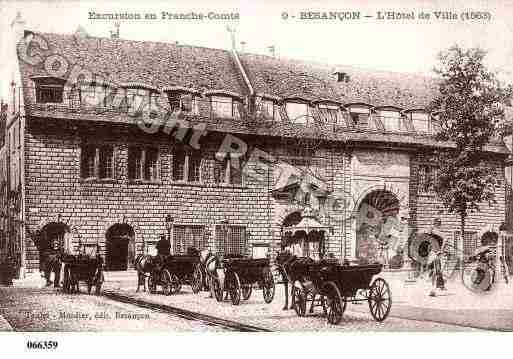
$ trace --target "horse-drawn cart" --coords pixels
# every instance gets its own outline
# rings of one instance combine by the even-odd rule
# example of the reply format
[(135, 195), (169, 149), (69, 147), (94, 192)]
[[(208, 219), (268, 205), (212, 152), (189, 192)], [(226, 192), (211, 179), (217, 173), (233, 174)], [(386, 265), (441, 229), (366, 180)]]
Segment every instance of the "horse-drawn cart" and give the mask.
[(389, 286), (385, 280), (381, 278), (371, 279), (382, 271), (382, 264), (358, 265), (342, 265), (333, 261), (322, 260), (318, 261), (300, 261), (290, 267), (291, 277), (296, 279), (293, 284), (292, 291), (292, 300), (293, 306), (298, 316), (305, 316), (308, 304), (310, 304), (310, 314), (315, 307), (321, 305), (329, 323), (334, 324), (340, 323), (348, 302), (354, 303), (367, 302), (371, 314), (375, 320), (380, 322), (386, 319), (390, 312), (392, 301), (391, 292)]
[(76, 254), (78, 255), (64, 254), (61, 259), (64, 265), (63, 291), (67, 293), (78, 293), (80, 281), (86, 282), (88, 292), (90, 295), (93, 285), (95, 288), (95, 294), (99, 295), (104, 278), (103, 271), (103, 259), (98, 255)]
[(162, 263), (155, 262), (156, 269), (150, 273), (148, 280), (148, 286), (151, 293), (155, 293), (158, 285), (162, 286), (162, 290), (165, 295), (177, 294), (181, 289), (183, 283), (191, 285), (193, 292), (196, 293), (200, 291), (202, 286), (203, 280), (201, 269), (199, 265), (200, 259), (198, 255), (171, 255), (163, 258)]
[[(275, 291), (275, 287), (274, 278), (270, 268), (270, 261), (266, 258), (261, 258), (257, 259), (244, 257), (236, 258), (226, 258), (222, 261), (222, 265), (225, 271), (225, 290), (229, 293), (232, 304), (236, 305), (240, 304), (241, 297), (245, 300), (249, 299), (252, 293), (253, 288), (255, 284), (262, 289), (263, 298), (266, 303), (271, 303), (274, 297)], [(213, 279), (213, 291), (217, 300), (221, 301), (224, 296), (220, 288), (219, 280)]]

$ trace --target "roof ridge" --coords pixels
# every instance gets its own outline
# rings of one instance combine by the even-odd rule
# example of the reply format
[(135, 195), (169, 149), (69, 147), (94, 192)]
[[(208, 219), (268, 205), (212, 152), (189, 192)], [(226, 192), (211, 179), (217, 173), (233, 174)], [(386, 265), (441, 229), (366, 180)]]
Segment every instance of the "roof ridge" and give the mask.
[[(127, 42), (143, 44), (159, 44), (168, 46), (183, 47), (197, 48), (202, 49), (212, 50), (229, 53), (231, 50), (224, 49), (205, 46), (185, 44), (175, 42), (171, 42), (148, 40), (139, 40), (131, 39), (117, 38), (113, 39), (109, 37), (103, 37), (97, 36), (89, 35), (82, 39), (90, 39), (105, 40), (113, 42)], [(65, 37), (75, 37), (75, 34), (71, 33), (62, 33), (48, 32), (34, 31), (27, 29), (26, 31), (36, 34), (43, 35), (47, 35)]]
[(246, 55), (270, 59), (278, 61), (282, 60), (289, 61), (301, 62), (303, 64), (312, 65), (331, 66), (336, 70), (337, 67), (351, 68), (362, 72), (377, 73), (414, 76), (420, 78), (433, 79), (437, 80), (435, 76), (431, 77), (426, 73), (417, 72), (399, 71), (360, 66), (361, 65), (347, 64), (338, 64), (334, 63), (303, 59), (296, 58), (284, 56), (285, 57), (274, 57), (269, 55), (254, 53), (246, 52), (240, 54), (245, 57)]

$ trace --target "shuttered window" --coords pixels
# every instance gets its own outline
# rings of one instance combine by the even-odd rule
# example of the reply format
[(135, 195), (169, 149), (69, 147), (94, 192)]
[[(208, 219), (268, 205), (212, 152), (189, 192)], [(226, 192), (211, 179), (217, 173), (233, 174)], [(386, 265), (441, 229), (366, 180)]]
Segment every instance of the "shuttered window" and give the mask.
[(208, 244), (204, 226), (200, 225), (173, 225), (173, 246), (174, 244), (173, 253), (176, 254), (186, 254), (188, 248), (194, 248), (200, 251), (207, 248)]
[(245, 253), (246, 243), (246, 228), (243, 226), (229, 226), (225, 228), (225, 226), (218, 225), (216, 228), (216, 250), (218, 254), (227, 255), (242, 255)]
[(109, 145), (90, 145), (83, 145), (81, 149), (81, 178), (89, 178), (110, 179), (114, 178), (114, 153), (113, 146)]
[(432, 193), (435, 191), (435, 187), (438, 175), (438, 170), (436, 167), (429, 165), (420, 165), (418, 171), (418, 193)]

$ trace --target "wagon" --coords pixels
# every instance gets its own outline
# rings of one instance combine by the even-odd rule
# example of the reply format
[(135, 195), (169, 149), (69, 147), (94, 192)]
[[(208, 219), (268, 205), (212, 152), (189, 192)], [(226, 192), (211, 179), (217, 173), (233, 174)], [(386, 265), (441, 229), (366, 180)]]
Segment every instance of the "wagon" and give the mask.
[[(271, 303), (274, 297), (275, 291), (275, 284), (273, 275), (270, 266), (270, 262), (268, 258), (261, 258), (257, 259), (244, 257), (242, 258), (225, 258), (222, 263), (225, 270), (225, 288), (229, 295), (233, 305), (240, 304), (241, 299), (248, 300), (251, 296), (253, 289), (255, 285), (262, 289), (263, 298), (266, 303)], [(217, 300), (222, 301), (223, 294), (220, 290), (219, 281), (216, 279), (213, 280), (213, 291)]]
[(164, 262), (159, 269), (151, 273), (148, 279), (148, 286), (151, 293), (155, 293), (158, 285), (162, 286), (162, 290), (165, 295), (175, 294), (181, 291), (182, 284), (191, 285), (193, 292), (196, 293), (201, 289), (203, 281), (203, 277), (199, 263), (200, 263), (200, 258), (196, 255), (170, 255), (164, 259)]
[(305, 316), (308, 304), (310, 304), (310, 314), (317, 305), (322, 308), (330, 324), (339, 324), (348, 303), (367, 302), (372, 316), (376, 321), (380, 322), (386, 319), (390, 312), (392, 301), (391, 291), (387, 282), (381, 278), (376, 278), (372, 280), (374, 276), (380, 273), (382, 269), (382, 264), (356, 265), (342, 265), (332, 261), (321, 260), (310, 263), (298, 264), (293, 267), (295, 278), (300, 278), (293, 283), (292, 294), (293, 307), (298, 316)]
[(61, 259), (64, 265), (63, 291), (67, 293), (79, 293), (80, 280), (86, 282), (88, 292), (90, 295), (93, 285), (95, 288), (95, 294), (99, 296), (101, 288), (104, 281), (103, 266), (103, 260), (99, 255), (93, 256), (82, 254), (74, 255), (64, 254)]

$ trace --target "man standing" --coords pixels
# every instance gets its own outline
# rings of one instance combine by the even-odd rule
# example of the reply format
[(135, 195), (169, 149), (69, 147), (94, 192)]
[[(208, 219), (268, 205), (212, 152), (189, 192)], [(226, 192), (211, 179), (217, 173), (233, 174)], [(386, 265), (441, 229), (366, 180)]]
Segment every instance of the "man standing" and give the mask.
[(157, 242), (156, 247), (157, 251), (157, 255), (155, 259), (155, 268), (159, 273), (164, 263), (166, 258), (170, 255), (170, 251), (171, 247), (170, 242), (166, 239), (165, 235), (162, 234), (159, 241)]
[(50, 286), (52, 283), (50, 279), (51, 277), (51, 273), (54, 272), (54, 279), (53, 283), (56, 288), (60, 286), (60, 274), (62, 265), (61, 260), (61, 239), (57, 236), (52, 236), (49, 240), (49, 245), (47, 249), (42, 251), (43, 268), (47, 286)]

